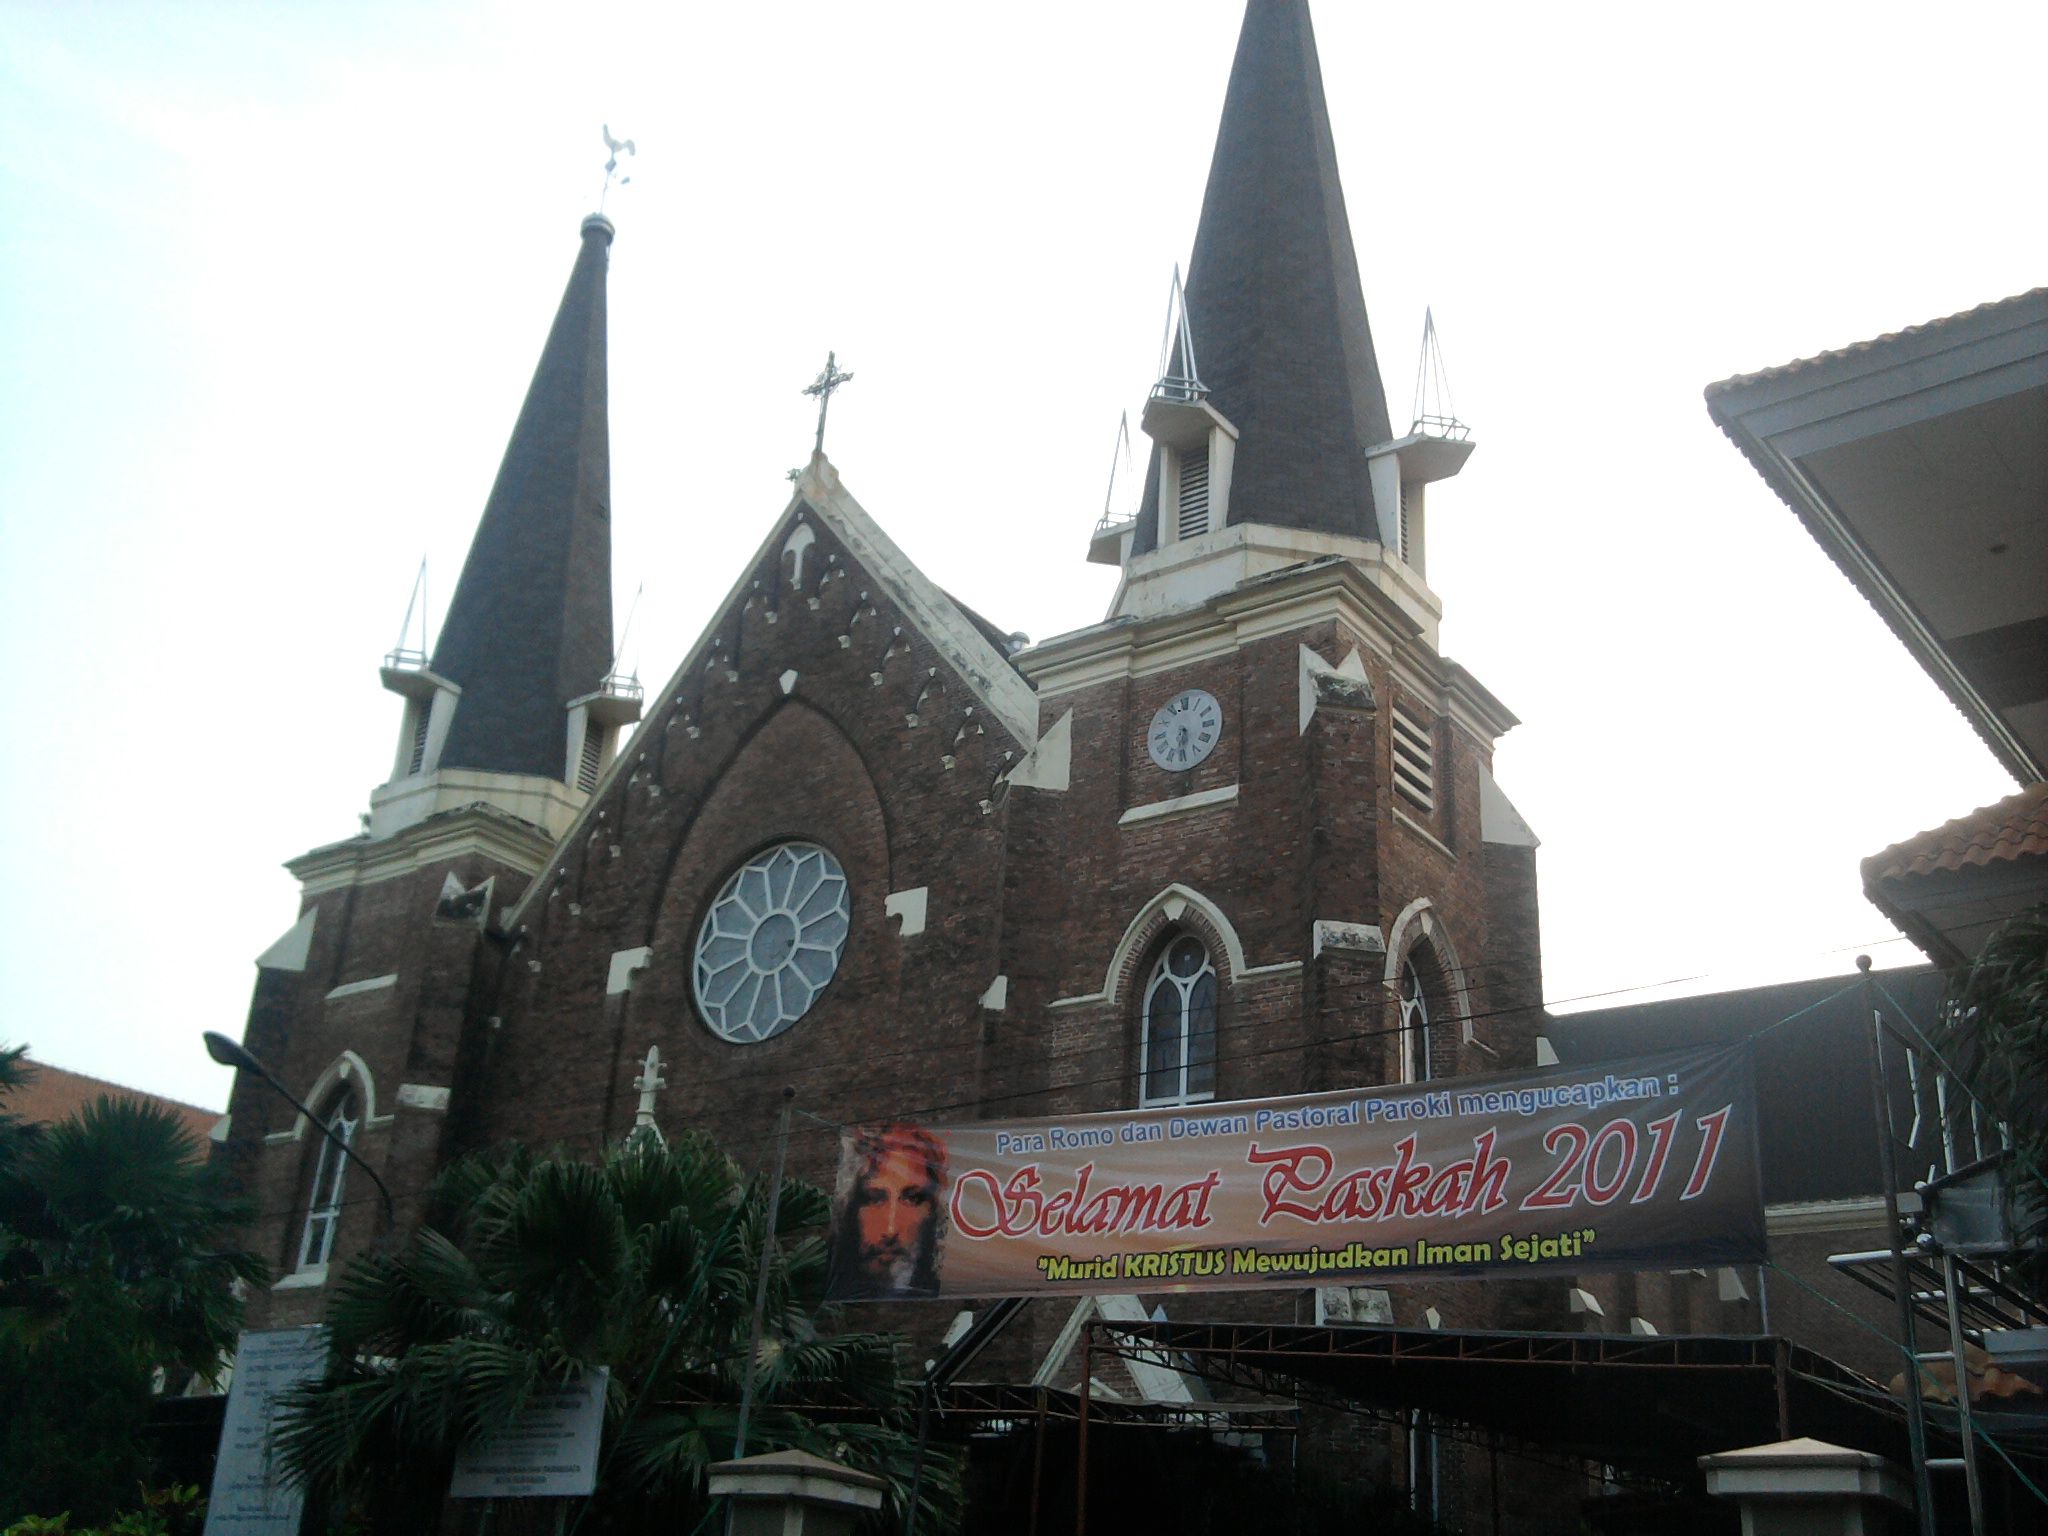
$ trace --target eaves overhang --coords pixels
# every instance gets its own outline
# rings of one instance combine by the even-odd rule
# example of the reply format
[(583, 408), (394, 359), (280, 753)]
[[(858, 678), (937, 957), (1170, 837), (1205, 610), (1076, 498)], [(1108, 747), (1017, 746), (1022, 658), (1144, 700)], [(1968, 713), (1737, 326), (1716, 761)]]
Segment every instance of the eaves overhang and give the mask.
[(1708, 386), (1709, 412), (2008, 768), (2024, 784), (2048, 774), (2048, 569), (2048, 287), (1845, 349)]

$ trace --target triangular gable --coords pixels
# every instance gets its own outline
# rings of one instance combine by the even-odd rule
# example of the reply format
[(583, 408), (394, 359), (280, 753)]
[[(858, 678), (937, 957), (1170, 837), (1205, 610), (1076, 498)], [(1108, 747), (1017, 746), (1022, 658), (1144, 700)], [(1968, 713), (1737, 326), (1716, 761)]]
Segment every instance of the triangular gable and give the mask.
[(1003, 724), (1022, 748), (1029, 749), (1037, 739), (1037, 700), (1030, 686), (951, 599), (915, 566), (845, 489), (831, 461), (816, 453), (798, 483), (797, 497), (782, 521), (787, 521), (798, 504), (806, 503), (877, 580), (987, 709)]
[[(1015, 741), (1020, 758), (1037, 743), (1037, 699), (1029, 684), (951, 599), (912, 563), (845, 489), (833, 465), (819, 452), (796, 482), (795, 492), (700, 633), (698, 639), (647, 708), (641, 733), (657, 727), (677, 706), (689, 682), (701, 671), (753, 592), (755, 572), (783, 550), (803, 518), (808, 517), (834, 537), (967, 690), (977, 706)], [(576, 847), (618, 780), (640, 756), (630, 741), (618, 752), (546, 864), (503, 922), (515, 931), (566, 850)]]

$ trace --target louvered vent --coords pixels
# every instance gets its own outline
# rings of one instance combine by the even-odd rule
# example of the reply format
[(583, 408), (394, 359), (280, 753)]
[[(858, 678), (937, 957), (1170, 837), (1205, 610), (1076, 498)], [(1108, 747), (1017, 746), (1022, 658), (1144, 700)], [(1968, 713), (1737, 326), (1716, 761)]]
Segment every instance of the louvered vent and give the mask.
[(599, 776), (604, 744), (602, 729), (594, 725), (586, 725), (577, 777), (577, 788), (586, 794), (595, 790)]
[(1400, 559), (1410, 564), (1414, 564), (1414, 556), (1411, 527), (1411, 509), (1416, 490), (1409, 482), (1403, 482), (1400, 487), (1398, 536), (1399, 542), (1397, 553)]
[(1433, 810), (1433, 745), (1429, 727), (1396, 705), (1391, 713), (1393, 745), (1393, 778), (1396, 791), (1425, 811)]
[(1193, 538), (1210, 531), (1210, 495), (1209, 455), (1206, 447), (1182, 454), (1179, 471), (1178, 520), (1178, 537), (1183, 539)]
[(414, 705), (413, 732), (407, 772), (409, 776), (422, 773), (426, 753), (431, 711), (427, 703), (421, 702)]

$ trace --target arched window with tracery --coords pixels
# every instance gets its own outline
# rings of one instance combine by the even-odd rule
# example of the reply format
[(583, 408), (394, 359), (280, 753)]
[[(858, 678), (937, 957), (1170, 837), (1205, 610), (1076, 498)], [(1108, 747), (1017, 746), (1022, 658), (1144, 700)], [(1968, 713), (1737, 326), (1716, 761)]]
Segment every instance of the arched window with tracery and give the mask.
[(1435, 1076), (1433, 1061), (1433, 1041), (1428, 988), (1412, 951), (1401, 966), (1399, 990), (1400, 1028), (1408, 1081), (1427, 1082)]
[(361, 1104), (353, 1087), (344, 1083), (333, 1091), (318, 1110), (318, 1118), (334, 1135), (318, 1135), (307, 1197), (307, 1210), (298, 1263), (300, 1271), (324, 1269), (331, 1257), (342, 1208), (347, 1159), (336, 1140), (351, 1145), (362, 1121)]
[(1143, 1032), (1140, 1103), (1144, 1107), (1193, 1103), (1214, 1098), (1216, 1083), (1216, 1023), (1219, 978), (1206, 946), (1192, 935), (1182, 934), (1167, 942), (1151, 972), (1143, 994)]

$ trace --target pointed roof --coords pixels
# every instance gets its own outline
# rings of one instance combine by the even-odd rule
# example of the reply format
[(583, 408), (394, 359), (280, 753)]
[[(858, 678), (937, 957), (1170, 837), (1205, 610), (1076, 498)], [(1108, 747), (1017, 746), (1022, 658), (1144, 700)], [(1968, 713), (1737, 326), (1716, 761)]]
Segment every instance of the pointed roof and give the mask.
[[(1239, 429), (1227, 516), (1230, 523), (1257, 522), (1380, 539), (1365, 451), (1393, 437), (1363, 298), (1306, 0), (1249, 0), (1225, 101), (1185, 291), (1198, 366), (1212, 405)], [(1153, 548), (1157, 530), (1141, 517), (1134, 551)]]
[(611, 665), (612, 633), (605, 274), (614, 227), (600, 215), (584, 220), (579, 252), (437, 641), (430, 668), (462, 689), (439, 766), (563, 779), (566, 769), (565, 706), (598, 690)]

